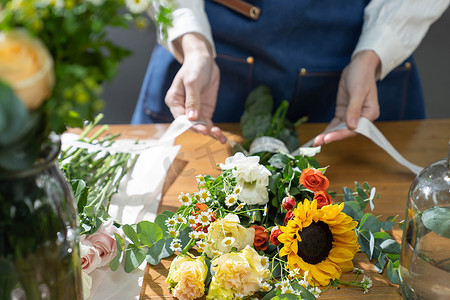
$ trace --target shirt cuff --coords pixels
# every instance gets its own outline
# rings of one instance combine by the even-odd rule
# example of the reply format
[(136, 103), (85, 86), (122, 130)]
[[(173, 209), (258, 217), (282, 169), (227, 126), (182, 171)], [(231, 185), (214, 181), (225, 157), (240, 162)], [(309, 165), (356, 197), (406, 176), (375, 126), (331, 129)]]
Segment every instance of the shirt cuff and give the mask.
[(159, 42), (167, 48), (181, 64), (183, 61), (183, 57), (182, 50), (178, 47), (175, 46), (174, 41), (181, 36), (187, 33), (198, 33), (205, 37), (211, 45), (213, 57), (216, 57), (216, 52), (212, 36), (211, 28), (206, 14), (204, 10), (204, 5), (203, 1), (179, 1), (179, 6), (173, 13), (173, 24), (168, 30), (168, 35), (167, 42), (161, 41)]
[(388, 25), (383, 24), (371, 29), (366, 30), (361, 36), (353, 53), (352, 58), (359, 52), (363, 50), (372, 50), (379, 56), (381, 65), (376, 76), (377, 79), (381, 80), (387, 76), (387, 74), (400, 64), (404, 59), (404, 53), (410, 51), (400, 41), (399, 37), (395, 33)]

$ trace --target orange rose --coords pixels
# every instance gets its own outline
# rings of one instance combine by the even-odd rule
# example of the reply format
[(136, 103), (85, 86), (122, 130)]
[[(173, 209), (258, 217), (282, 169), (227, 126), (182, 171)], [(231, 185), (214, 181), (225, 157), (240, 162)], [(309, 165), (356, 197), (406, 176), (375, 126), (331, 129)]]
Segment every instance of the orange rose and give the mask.
[(319, 209), (324, 206), (331, 204), (331, 196), (325, 191), (316, 191), (314, 195), (313, 200), (316, 200), (317, 202), (317, 208)]
[(263, 227), (261, 226), (254, 225), (249, 227), (255, 229), (255, 236), (253, 245), (255, 249), (264, 251), (268, 249), (269, 234), (267, 230)]
[(316, 191), (327, 190), (329, 186), (329, 182), (327, 178), (318, 170), (310, 168), (309, 168), (302, 170), (301, 175), (299, 181), (299, 183), (309, 190)]

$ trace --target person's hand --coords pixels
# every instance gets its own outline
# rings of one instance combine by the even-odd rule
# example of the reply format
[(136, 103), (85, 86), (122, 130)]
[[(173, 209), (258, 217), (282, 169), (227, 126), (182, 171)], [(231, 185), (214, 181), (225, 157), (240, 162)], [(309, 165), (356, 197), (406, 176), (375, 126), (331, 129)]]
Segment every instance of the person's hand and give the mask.
[(348, 129), (339, 130), (327, 133), (323, 133), (317, 136), (314, 141), (314, 146), (318, 146), (357, 135), (353, 130), (356, 128), (360, 117), (364, 117), (372, 121), (378, 118), (380, 113), (378, 99), (376, 81), (376, 73), (380, 63), (380, 59), (376, 53), (370, 50), (364, 50), (356, 54), (348, 66), (343, 70), (339, 84), (337, 98), (335, 116), (326, 129), (327, 130), (334, 127), (342, 122), (346, 122)]
[(191, 128), (199, 133), (211, 136), (222, 143), (226, 143), (226, 138), (218, 127), (214, 126), (212, 122), (212, 117), (215, 109), (220, 76), (219, 69), (214, 60), (209, 42), (201, 35), (194, 33), (189, 33), (184, 35), (177, 40), (182, 49), (184, 60), (182, 66), (176, 75), (167, 93), (165, 100), (174, 118), (183, 115), (187, 115), (189, 120), (200, 122), (195, 125)]

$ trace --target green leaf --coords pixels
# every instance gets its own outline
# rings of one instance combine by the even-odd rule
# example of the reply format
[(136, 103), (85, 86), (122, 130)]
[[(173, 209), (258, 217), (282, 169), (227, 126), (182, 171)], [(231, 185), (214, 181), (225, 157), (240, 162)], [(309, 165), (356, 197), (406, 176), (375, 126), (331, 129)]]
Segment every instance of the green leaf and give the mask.
[(127, 237), (131, 240), (132, 243), (138, 246), (140, 245), (139, 242), (139, 238), (136, 232), (133, 228), (133, 227), (127, 224), (128, 225), (124, 225), (122, 228)]
[(383, 252), (388, 253), (396, 254), (400, 254), (401, 249), (400, 245), (396, 241), (392, 239), (388, 239), (381, 243), (380, 246), (383, 251)]
[(160, 240), (163, 236), (163, 232), (161, 228), (156, 224), (148, 221), (142, 221), (137, 224), (137, 232), (140, 242), (145, 246), (150, 247), (155, 243)]
[(257, 112), (254, 108), (250, 109), (248, 109), (254, 106), (254, 107), (263, 106), (262, 103), (264, 103), (266, 107), (262, 107), (261, 109), (265, 110), (265, 112), (271, 113), (273, 108), (273, 101), (272, 99), (272, 104), (269, 104), (269, 100), (272, 98), (271, 95), (271, 90), (267, 86), (261, 85), (256, 88), (252, 90), (250, 94), (248, 96), (245, 103), (245, 109)]
[(110, 268), (112, 271), (116, 271), (120, 265), (121, 261), (122, 263), (123, 256), (123, 252), (119, 251), (116, 256), (113, 258), (109, 264)]
[(435, 233), (441, 236), (446, 238), (450, 238), (450, 207), (432, 207), (423, 212), (422, 217), (422, 221), (426, 228), (430, 229)]
[(399, 268), (399, 261), (396, 261), (395, 263), (390, 260), (389, 261), (387, 265), (386, 273), (388, 280), (394, 284), (398, 284), (400, 283), (399, 276), (399, 272), (398, 274)]
[[(292, 294), (284, 294), (282, 295), (278, 295), (272, 298), (274, 300), (295, 300), (308, 299), (301, 296), (296, 295)], [(315, 297), (313, 296), (314, 298), (311, 299), (315, 299)]]
[(147, 262), (153, 265), (157, 265), (160, 263), (161, 259), (168, 257), (174, 253), (170, 248), (170, 245), (173, 240), (173, 238), (166, 238), (160, 240), (154, 244), (153, 245), (153, 246), (149, 248), (146, 254), (146, 258), (145, 258)]
[(314, 295), (307, 290), (306, 288), (301, 285), (296, 281), (292, 281), (291, 284), (291, 285), (295, 290), (300, 292), (301, 299), (311, 300), (315, 300), (316, 299)]
[(369, 231), (373, 233), (378, 232), (380, 231), (381, 227), (379, 220), (373, 215), (369, 213), (367, 213), (361, 218), (360, 228), (364, 229), (364, 228), (369, 230)]
[(381, 223), (381, 227), (383, 230), (387, 231), (391, 230), (394, 227), (395, 223), (390, 221), (382, 221)]
[(358, 195), (356, 197), (355, 195), (355, 200), (360, 206), (362, 210), (363, 208), (363, 211), (366, 207), (366, 204), (363, 198), (362, 198)]
[(82, 212), (83, 211), (86, 204), (87, 203), (88, 191), (89, 190), (84, 181), (80, 179), (77, 179), (70, 182), (71, 184), (77, 206), (78, 212)]
[(243, 118), (241, 121), (241, 125), (243, 137), (250, 140), (262, 135), (268, 130), (270, 126), (271, 116), (270, 114), (259, 115), (251, 117), (246, 117), (244, 112)]
[(392, 238), (388, 233), (380, 231), (381, 232), (377, 232), (373, 233), (375, 239), (381, 239), (385, 240), (388, 239), (392, 239)]
[(114, 233), (114, 234), (117, 245), (119, 251), (123, 251), (125, 247), (125, 241), (122, 237), (122, 236), (115, 232)]
[(375, 263), (374, 267), (377, 272), (381, 274), (383, 271), (386, 264), (388, 260), (386, 255), (385, 254), (381, 254), (378, 258), (377, 262)]
[(146, 250), (141, 248), (137, 248), (134, 244), (129, 244), (126, 250), (125, 263), (124, 268), (125, 272), (129, 273), (139, 267), (145, 259), (146, 255)]
[(353, 191), (349, 188), (345, 187), (343, 189), (344, 196), (344, 200), (345, 202), (349, 201), (353, 201), (354, 199)]
[(341, 211), (351, 217), (356, 221), (360, 222), (363, 216), (364, 216), (364, 212), (361, 208), (359, 204), (354, 201), (346, 201), (348, 202), (344, 202), (344, 209)]
[(282, 169), (290, 160), (290, 159), (287, 155), (278, 153), (279, 154), (274, 154), (268, 161), (270, 165), (278, 169)]

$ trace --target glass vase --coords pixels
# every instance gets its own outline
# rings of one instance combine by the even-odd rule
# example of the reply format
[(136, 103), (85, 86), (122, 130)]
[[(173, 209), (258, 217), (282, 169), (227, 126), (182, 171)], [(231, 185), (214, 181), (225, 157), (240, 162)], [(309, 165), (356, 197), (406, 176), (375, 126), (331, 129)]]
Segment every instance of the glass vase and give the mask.
[(43, 147), (42, 156), (31, 168), (17, 172), (0, 173), (0, 299), (20, 300), (25, 299), (30, 300), (55, 299), (82, 300), (81, 269), (77, 228), (77, 212), (71, 188), (58, 166), (56, 161), (60, 150), (60, 140), (54, 138)]
[(432, 164), (423, 170), (415, 179), (410, 189), (407, 207), (400, 262), (400, 292), (404, 299), (412, 299), (419, 300), (426, 299), (433, 300), (450, 299), (450, 174), (449, 159), (445, 158)]

